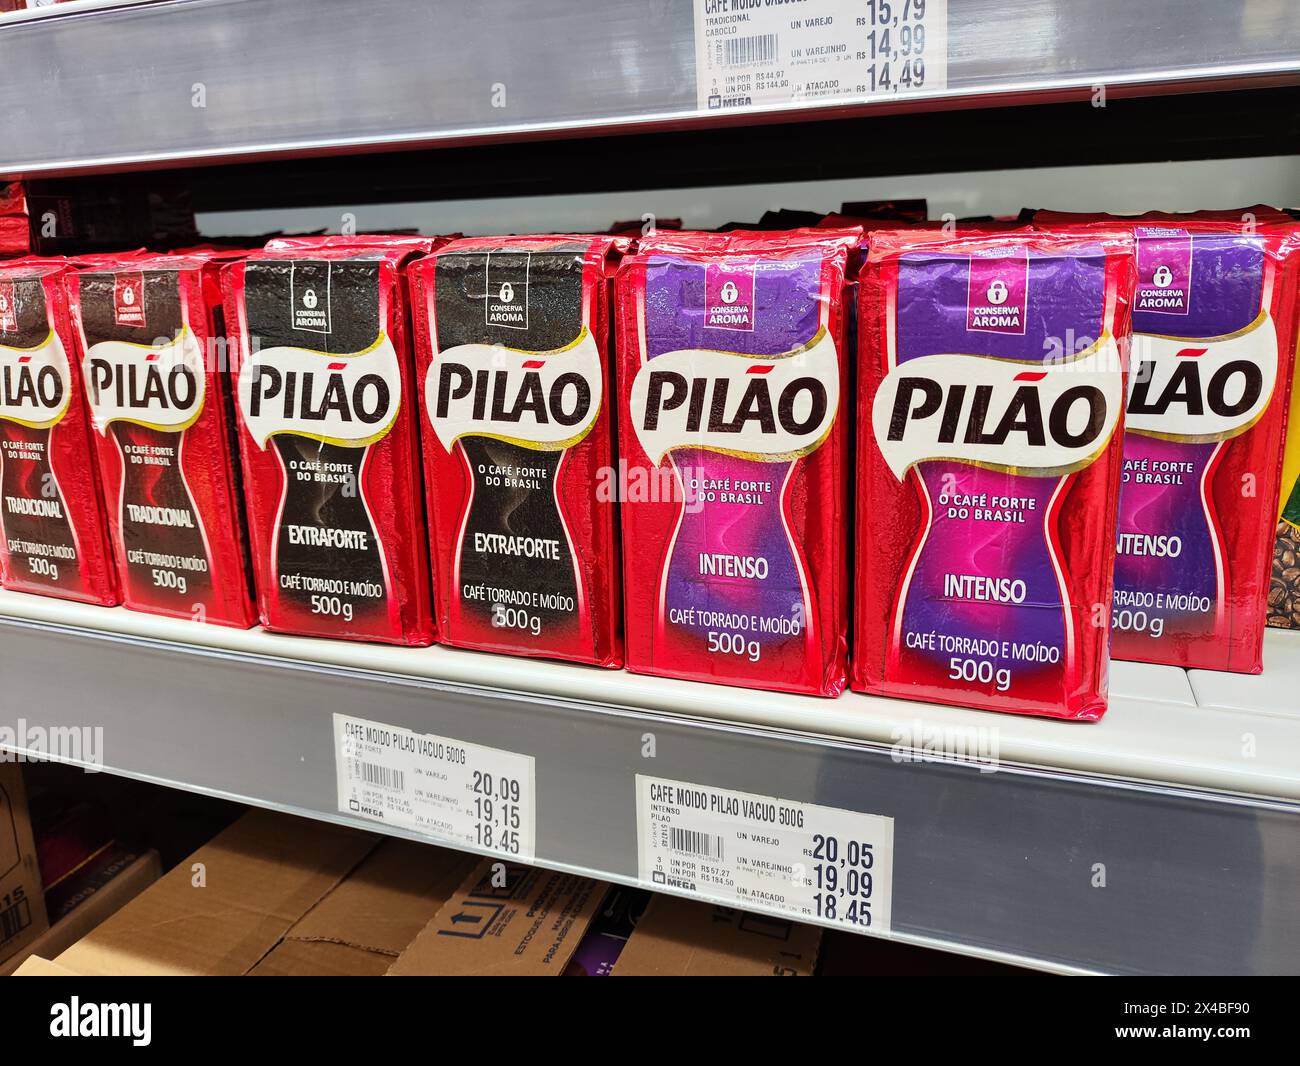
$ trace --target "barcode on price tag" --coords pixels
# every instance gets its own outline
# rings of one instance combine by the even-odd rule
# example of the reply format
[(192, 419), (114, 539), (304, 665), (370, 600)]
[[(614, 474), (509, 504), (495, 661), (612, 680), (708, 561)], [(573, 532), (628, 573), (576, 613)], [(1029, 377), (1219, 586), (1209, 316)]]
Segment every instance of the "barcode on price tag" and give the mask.
[(777, 58), (777, 34), (771, 33), (737, 38), (729, 38), (724, 41), (724, 61), (727, 66), (740, 66), (757, 63), (773, 63)]
[(724, 844), (722, 836), (674, 827), (670, 827), (669, 845), (671, 849), (680, 853), (721, 861), (723, 857)]
[(887, 934), (891, 928), (893, 849), (893, 818), (642, 775), (636, 775), (639, 877), (646, 886), (678, 890), (715, 902), (802, 919), (830, 922), (863, 931)]
[(922, 91), (941, 91), (946, 88), (948, 40), (947, 0), (791, 0), (785, 3), (767, 3), (762, 0), (694, 0), (697, 106), (706, 111), (733, 110), (801, 102), (837, 102), (875, 99)]
[(528, 756), (335, 713), (333, 717), (338, 806), (339, 812), (414, 831), (447, 843), (498, 852), (525, 860), (533, 859), (535, 844), (535, 769), (533, 757)]

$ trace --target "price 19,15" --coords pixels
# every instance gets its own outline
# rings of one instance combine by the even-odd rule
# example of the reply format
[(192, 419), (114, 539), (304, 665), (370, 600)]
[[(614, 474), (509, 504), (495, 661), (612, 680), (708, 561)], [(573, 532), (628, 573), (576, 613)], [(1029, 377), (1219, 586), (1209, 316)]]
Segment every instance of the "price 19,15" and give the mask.
[(520, 854), (519, 830), (522, 824), (520, 801), (523, 787), (518, 779), (495, 777), (490, 773), (475, 771), (472, 776), (471, 789), (474, 794), (474, 827), (478, 846), (511, 854)]

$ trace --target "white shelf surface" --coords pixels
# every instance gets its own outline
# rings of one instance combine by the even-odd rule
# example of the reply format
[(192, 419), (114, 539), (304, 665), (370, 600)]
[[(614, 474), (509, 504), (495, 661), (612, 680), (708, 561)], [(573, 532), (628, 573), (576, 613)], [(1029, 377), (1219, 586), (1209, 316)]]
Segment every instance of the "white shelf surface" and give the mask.
[[(922, 728), (995, 736), (1000, 762), (1156, 783), (1300, 800), (1300, 633), (1269, 632), (1265, 674), (1257, 677), (1196, 672), (1147, 664), (1114, 661), (1111, 666), (1111, 707), (1100, 723), (1071, 722), (880, 698), (849, 692), (834, 700), (727, 687), (442, 647), (406, 648), (275, 634), (260, 629), (238, 630), (0, 590), (0, 617), (324, 667), (389, 675), (643, 711), (688, 716), (889, 746)], [(1258, 693), (1260, 707), (1245, 694)], [(1242, 740), (1248, 734), (1254, 737), (1253, 747)]]
[(1264, 672), (1255, 676), (1205, 670), (1187, 670), (1194, 698), (1199, 704), (1259, 715), (1274, 715), (1292, 722), (1300, 719), (1300, 631), (1269, 628), (1264, 633)]

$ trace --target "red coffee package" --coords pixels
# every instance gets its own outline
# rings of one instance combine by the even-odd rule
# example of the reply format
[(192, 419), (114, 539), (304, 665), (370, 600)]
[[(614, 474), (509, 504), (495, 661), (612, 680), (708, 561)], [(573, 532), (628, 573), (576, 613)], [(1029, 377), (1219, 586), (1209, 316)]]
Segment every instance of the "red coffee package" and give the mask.
[(255, 623), (238, 488), (237, 461), (224, 361), (225, 340), (216, 265), (203, 256), (151, 256), (129, 253), (119, 258), (96, 256), (93, 265), (67, 275), (66, 288), (81, 351), (82, 369), (123, 604), (136, 610), (242, 628)]
[[(1300, 274), (1300, 227), (1272, 208), (1258, 207), (1180, 215), (1149, 213), (1134, 219), (1097, 218), (1086, 224), (1112, 228), (1119, 221), (1134, 234), (1138, 275), (1133, 307), (1133, 360), (1128, 400), (1115, 575), (1112, 651), (1114, 658), (1249, 673), (1260, 673), (1284, 443), (1296, 344)], [(1036, 226), (1079, 217), (1039, 211)]]
[(32, 248), (30, 225), (25, 187), (23, 182), (0, 182), (0, 257), (26, 256)]
[(847, 609), (846, 509), (847, 503), (845, 308), (842, 303), (847, 258), (861, 231), (797, 230), (781, 233), (659, 234), (646, 238), (618, 272), (618, 331), (621, 447), (626, 459), (622, 490), (627, 666), (636, 672), (827, 696), (839, 695), (845, 685)]
[(609, 279), (613, 260), (627, 242), (592, 235), (457, 239), (409, 267), (413, 313), (439, 641), (457, 646), (579, 661), (609, 667), (622, 665), (621, 616), (611, 420)]
[(433, 637), (414, 388), (401, 266), (410, 255), (431, 250), (431, 239), (321, 237), (276, 241), (225, 270), (223, 282), (235, 364), (244, 479), (262, 625), (277, 631), (406, 645), (428, 645)]
[(1133, 257), (1131, 239), (1123, 232), (1074, 235), (1017, 231), (952, 237), (935, 230), (872, 232), (860, 286), (856, 622), (852, 687), (881, 695), (1072, 719), (1099, 719), (1106, 707), (1109, 619)]
[(31, 258), (0, 264), (0, 582), (6, 588), (104, 605), (118, 603), (117, 584), (103, 516), (102, 495), (93, 456), (80, 367), (64, 286), (69, 267), (65, 260)]

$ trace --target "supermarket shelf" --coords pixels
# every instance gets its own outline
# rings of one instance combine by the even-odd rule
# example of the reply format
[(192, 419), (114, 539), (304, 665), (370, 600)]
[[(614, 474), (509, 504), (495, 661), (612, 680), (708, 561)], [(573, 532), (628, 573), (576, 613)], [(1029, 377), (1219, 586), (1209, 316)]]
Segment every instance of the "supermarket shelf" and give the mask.
[[(1293, 972), (1300, 967), (1300, 863), (1300, 709), (1199, 706), (1183, 671), (1115, 663), (1112, 709), (1099, 725), (1061, 723), (849, 695), (831, 702), (443, 649), (398, 649), (231, 630), (0, 592), (0, 729), (40, 723), (103, 728), (105, 768), (167, 784), (374, 829), (375, 823), (337, 814), (331, 714), (337, 712), (531, 755), (536, 763), (538, 863), (631, 883), (638, 879), (633, 775), (645, 771), (642, 734), (656, 734), (655, 775), (895, 818), (893, 934), (898, 939), (1047, 968), (1126, 972)], [(997, 762), (900, 759), (900, 737), (919, 728), (982, 734), (996, 745)], [(1271, 634), (1266, 666), (1278, 692), (1300, 691), (1300, 634)], [(1105, 864), (1108, 888), (1092, 887), (1096, 863)]]
[[(1300, 661), (1300, 631), (1266, 629), (1264, 643), (1265, 671), (1258, 675), (1244, 675), (1204, 670), (1187, 671), (1196, 702), (1205, 705), (1252, 712), (1263, 715), (1278, 715), (1292, 720), (1300, 715)], [(1280, 662), (1294, 663), (1290, 669), (1270, 670), (1267, 665)]]
[[(0, 174), (21, 176), (531, 137), (564, 133), (684, 127), (717, 123), (723, 113), (697, 107), (692, 0), (593, 7), (582, 0), (538, 0), (489, 6), (430, 4), (425, 0), (283, 0), (255, 5), (232, 0), (161, 0), (104, 6), (60, 5), (0, 22), (0, 92), (23, 105), (9, 110)], [(1300, 23), (1285, 2), (1159, 0), (1136, 5), (1126, 0), (949, 0), (946, 86), (824, 103), (793, 103), (725, 115), (722, 120), (743, 122), (1006, 103), (1029, 99), (1087, 99), (1099, 84), (1115, 95), (1210, 87), (1294, 83), (1300, 75)]]

